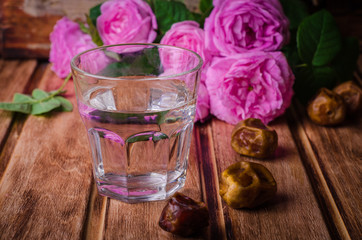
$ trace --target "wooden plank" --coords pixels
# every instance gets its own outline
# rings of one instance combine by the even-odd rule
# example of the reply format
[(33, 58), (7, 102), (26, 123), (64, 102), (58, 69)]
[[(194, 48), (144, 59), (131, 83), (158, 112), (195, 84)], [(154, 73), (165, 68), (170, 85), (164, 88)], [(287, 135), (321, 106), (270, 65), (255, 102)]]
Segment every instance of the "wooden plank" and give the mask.
[(304, 169), (296, 147), (284, 118), (274, 121), (271, 126), (277, 131), (279, 140), (278, 148), (274, 157), (269, 159), (261, 160), (245, 157), (239, 155), (233, 151), (230, 145), (230, 139), (233, 126), (215, 119), (212, 123), (213, 139), (215, 150), (216, 163), (218, 168), (218, 174), (230, 165), (238, 161), (251, 161), (260, 163), (267, 167), (273, 174), (278, 186), (278, 190), (275, 199), (260, 207), (252, 210), (238, 210), (230, 208), (223, 203), (224, 209), (227, 209), (229, 219), (225, 220), (226, 224), (232, 226), (226, 226), (226, 229), (232, 229), (233, 235), (238, 239), (331, 239), (311, 187)]
[[(214, 149), (213, 147), (214, 145), (212, 136), (211, 123), (209, 120), (208, 122), (203, 124), (199, 124), (195, 131), (197, 131), (196, 138), (196, 143), (201, 176), (201, 180), (204, 199), (207, 204), (209, 210), (210, 218), (210, 226), (209, 233), (210, 239), (232, 239), (234, 238), (231, 231), (226, 231), (225, 226), (224, 215), (227, 215), (227, 209), (222, 209), (221, 199), (218, 193), (219, 185)], [(225, 218), (227, 220), (230, 218)]]
[(331, 222), (337, 230), (339, 235), (345, 239), (357, 239), (361, 237), (362, 221), (362, 206), (361, 204), (362, 194), (360, 190), (362, 171), (362, 117), (349, 118), (341, 125), (337, 127), (326, 127), (315, 125), (309, 120), (305, 114), (305, 110), (301, 105), (297, 105), (294, 115), (294, 120), (299, 121), (305, 132), (305, 137), (297, 135), (301, 142), (300, 144), (303, 149), (310, 149), (308, 154), (306, 154), (305, 162), (313, 171), (315, 184), (317, 185), (318, 189), (322, 188), (322, 191), (318, 191), (327, 216), (329, 214), (333, 220)]
[[(104, 234), (104, 239), (181, 239), (181, 238), (162, 230), (158, 225), (159, 218), (163, 209), (166, 204), (167, 200), (154, 202), (131, 204), (124, 203), (116, 200), (110, 199), (107, 203)], [(185, 185), (181, 192), (197, 200), (202, 200), (199, 171), (195, 146), (193, 137), (193, 141), (191, 145), (188, 171)], [(195, 239), (204, 239), (207, 235), (207, 231), (200, 236)]]
[[(30, 116), (24, 126), (7, 168), (0, 183), (0, 239), (76, 239), (81, 237), (86, 216), (86, 210), (91, 186), (92, 172), (88, 143), (81, 120), (77, 112), (59, 113), (44, 117), (38, 117)], [(47, 90), (51, 90), (61, 85), (62, 81), (51, 71), (49, 65), (41, 81), (40, 88)], [(75, 104), (74, 87), (69, 83), (67, 87), (69, 99)]]
[[(10, 159), (13, 151), (16, 145), (18, 139), (23, 128), (23, 127), (28, 115), (17, 113), (12, 116), (14, 117), (10, 126), (9, 124), (7, 137), (3, 140), (4, 144), (0, 149), (0, 178), (1, 178)], [(26, 86), (23, 92), (29, 95), (32, 91), (38, 84), (44, 72), (45, 68), (47, 64), (42, 63), (37, 65), (37, 66)]]
[(318, 163), (317, 158), (315, 154), (305, 131), (305, 130), (299, 120), (301, 116), (298, 115), (294, 106), (297, 104), (294, 104), (291, 108), (288, 114), (290, 123), (292, 122), (291, 126), (291, 130), (299, 150), (302, 159), (310, 180), (314, 189), (315, 194), (318, 199), (320, 207), (325, 217), (330, 233), (334, 236), (339, 239), (350, 239), (349, 235), (341, 216), (331, 192), (325, 179)]
[[(13, 95), (17, 92), (23, 93), (26, 89), (26, 87), (35, 69), (37, 64), (36, 60), (28, 60), (24, 61), (16, 60), (0, 60), (0, 102), (11, 102), (13, 98)], [(1, 124), (0, 133), (0, 149), (3, 145), (7, 133), (13, 117), (13, 113), (6, 111), (0, 110), (0, 126)]]
[[(360, 201), (362, 197), (359, 187), (362, 183), (360, 178), (362, 171), (361, 167), (362, 153), (362, 120), (361, 115), (347, 118), (345, 122), (339, 126), (335, 127), (324, 127), (313, 124), (308, 118), (302, 105), (295, 103), (290, 115), (289, 119), (294, 122), (297, 126), (293, 132), (298, 145), (310, 178), (313, 184), (322, 209), (329, 225), (330, 231), (340, 238), (347, 239), (358, 239), (361, 235), (362, 221), (362, 207)], [(357, 65), (357, 70), (354, 76), (357, 83), (361, 86), (362, 58), (360, 54)]]

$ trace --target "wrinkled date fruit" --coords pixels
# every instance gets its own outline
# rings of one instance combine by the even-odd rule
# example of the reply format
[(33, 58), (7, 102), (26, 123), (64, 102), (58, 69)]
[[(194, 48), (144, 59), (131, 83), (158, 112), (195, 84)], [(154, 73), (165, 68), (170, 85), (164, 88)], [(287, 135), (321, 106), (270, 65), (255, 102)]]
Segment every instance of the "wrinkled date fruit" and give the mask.
[(277, 147), (278, 143), (278, 137), (276, 131), (271, 129), (263, 124), (260, 119), (249, 118), (245, 120), (238, 123), (234, 128), (232, 132), (231, 141), (231, 145), (234, 150), (240, 154), (253, 157), (260, 158), (265, 158), (271, 156), (275, 151)]
[(335, 125), (341, 123), (345, 119), (346, 109), (344, 102), (342, 97), (332, 91), (325, 88), (321, 88), (315, 98), (308, 104), (307, 111), (308, 115), (312, 121), (318, 124), (323, 125)]
[(362, 91), (360, 87), (356, 84), (351, 81), (349, 81), (339, 85), (335, 88), (332, 90), (342, 97), (345, 103), (347, 110), (347, 112), (351, 114), (354, 113), (361, 111), (362, 105)]
[(159, 222), (159, 226), (164, 230), (172, 233), (178, 235), (185, 237), (193, 235), (200, 231), (203, 228), (209, 226), (209, 214), (208, 210), (206, 206), (203, 202), (199, 202), (192, 199), (180, 193), (175, 193), (168, 202), (161, 214)]
[(270, 171), (262, 165), (257, 163), (240, 161), (230, 166), (222, 173), (220, 183), (220, 195), (229, 206), (233, 208), (254, 208), (273, 198), (277, 190), (277, 185)]

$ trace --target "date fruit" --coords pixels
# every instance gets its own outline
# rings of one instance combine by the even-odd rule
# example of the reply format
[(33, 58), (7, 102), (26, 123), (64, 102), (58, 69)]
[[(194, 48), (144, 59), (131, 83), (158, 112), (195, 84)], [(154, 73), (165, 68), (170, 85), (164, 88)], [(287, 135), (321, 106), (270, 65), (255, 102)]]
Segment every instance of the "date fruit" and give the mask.
[(277, 184), (269, 170), (262, 165), (257, 163), (241, 161), (231, 165), (224, 171), (222, 173), (220, 181), (220, 195), (227, 204), (228, 205), (233, 208), (253, 208), (258, 206), (273, 198), (277, 190)]
[(313, 100), (309, 104), (307, 108), (307, 112), (310, 119), (314, 122), (321, 125), (335, 125), (341, 123), (345, 119), (346, 111), (345, 102), (344, 104), (343, 98), (336, 93), (326, 88), (321, 88)]
[(332, 90), (342, 97), (345, 103), (347, 110), (348, 113), (351, 114), (356, 113), (361, 111), (362, 105), (362, 91), (360, 87), (356, 84), (351, 81), (350, 81), (342, 83)]
[(172, 233), (178, 235), (185, 237), (191, 236), (195, 234), (205, 227), (209, 226), (209, 214), (208, 210), (206, 206), (203, 202), (199, 202), (192, 199), (183, 194), (179, 193), (175, 193), (168, 202), (161, 214), (159, 221), (159, 226), (164, 230)]
[(278, 137), (276, 131), (271, 129), (263, 124), (261, 120), (253, 118), (248, 118), (238, 123), (234, 128), (232, 132), (231, 141), (231, 145), (234, 150), (238, 153), (244, 155), (259, 158), (265, 158), (271, 156), (275, 151), (277, 147), (278, 143)]

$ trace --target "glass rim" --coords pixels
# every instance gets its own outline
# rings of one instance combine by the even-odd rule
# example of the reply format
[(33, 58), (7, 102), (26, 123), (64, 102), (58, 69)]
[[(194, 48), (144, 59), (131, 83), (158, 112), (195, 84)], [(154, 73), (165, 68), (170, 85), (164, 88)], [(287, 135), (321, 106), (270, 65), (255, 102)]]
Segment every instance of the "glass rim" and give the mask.
[(155, 76), (142, 76), (142, 78), (132, 78), (132, 81), (142, 81), (149, 80), (166, 79), (173, 78), (186, 75), (200, 70), (203, 64), (203, 60), (200, 55), (196, 53), (196, 52), (186, 48), (169, 45), (164, 44), (152, 43), (126, 43), (122, 44), (105, 45), (83, 51), (74, 56), (71, 60), (70, 64), (72, 69), (76, 71), (81, 73), (81, 74), (89, 77), (98, 78), (106, 80), (113, 80), (117, 81), (124, 80), (131, 80), (127, 77), (109, 77), (90, 73), (81, 69), (75, 64), (75, 60), (79, 58), (81, 55), (98, 50), (104, 49), (112, 47), (125, 46), (155, 46), (159, 48), (161, 47), (166, 48), (171, 48), (175, 49), (182, 50), (189, 52), (196, 56), (199, 62), (195, 67), (187, 71), (183, 71), (183, 72), (171, 75)]

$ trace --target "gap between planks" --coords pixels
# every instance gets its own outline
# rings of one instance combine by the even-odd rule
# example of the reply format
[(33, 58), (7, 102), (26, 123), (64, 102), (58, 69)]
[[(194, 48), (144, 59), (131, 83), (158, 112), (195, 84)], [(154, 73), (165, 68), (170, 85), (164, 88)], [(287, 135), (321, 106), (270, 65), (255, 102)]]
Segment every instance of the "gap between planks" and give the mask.
[[(100, 240), (104, 238), (105, 223), (107, 207), (108, 203), (108, 199), (99, 195), (96, 184), (93, 179), (93, 184), (91, 184), (90, 194), (89, 201), (87, 209), (87, 214), (84, 225), (85, 227), (83, 237), (84, 239), (95, 240)], [(95, 212), (98, 211), (98, 213)]]
[[(196, 131), (195, 138), (196, 136), (197, 156), (199, 164), (201, 182), (203, 198), (207, 205), (209, 209), (210, 217), (210, 226), (209, 239), (227, 239), (226, 231), (225, 227), (224, 210), (222, 206), (221, 199), (218, 193), (219, 185), (217, 166), (214, 150), (214, 146), (211, 128), (211, 121), (205, 124), (196, 126)], [(227, 233), (232, 235), (232, 230)], [(231, 236), (227, 236), (231, 239), (234, 238)], [(227, 213), (225, 216), (227, 217)]]
[[(345, 239), (350, 240), (351, 238), (349, 234), (340, 212), (339, 211), (335, 201), (327, 183), (312, 147), (309, 139), (300, 121), (300, 116), (298, 116), (296, 108), (296, 104), (294, 101), (289, 109), (290, 113), (288, 119), (294, 121), (293, 127), (290, 127), (291, 123), (289, 120), (289, 128), (291, 132), (301, 154), (301, 158), (304, 166), (311, 182), (319, 203), (327, 216), (333, 220), (331, 222), (330, 219), (327, 219), (328, 226), (331, 233), (337, 231), (341, 239)], [(320, 188), (315, 185), (319, 185), (322, 187)], [(316, 175), (313, 174), (314, 171)], [(300, 106), (299, 109), (301, 111)], [(332, 213), (328, 212), (331, 211)]]

